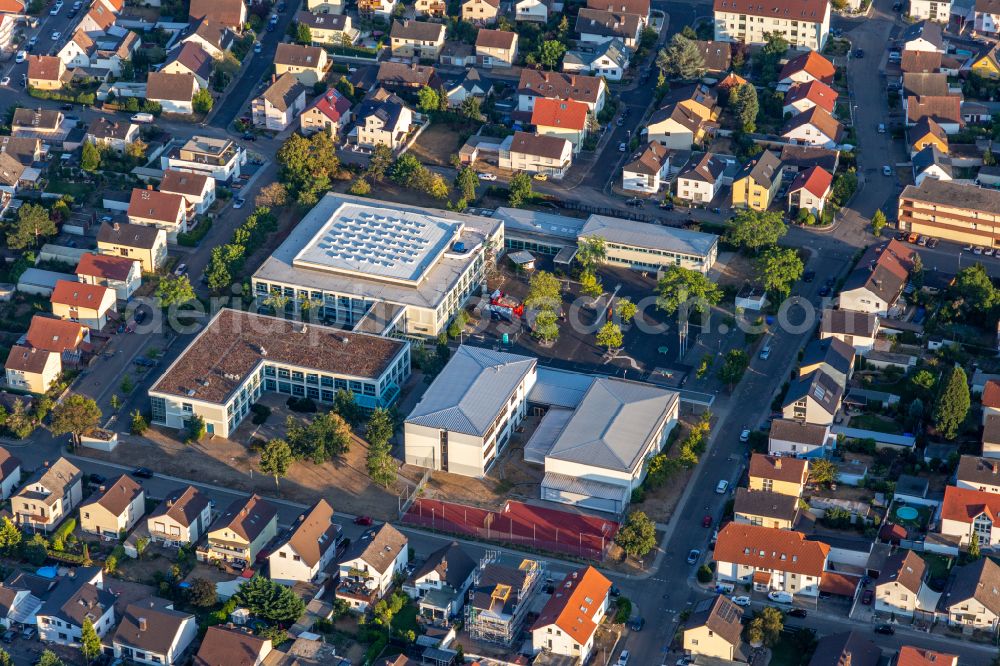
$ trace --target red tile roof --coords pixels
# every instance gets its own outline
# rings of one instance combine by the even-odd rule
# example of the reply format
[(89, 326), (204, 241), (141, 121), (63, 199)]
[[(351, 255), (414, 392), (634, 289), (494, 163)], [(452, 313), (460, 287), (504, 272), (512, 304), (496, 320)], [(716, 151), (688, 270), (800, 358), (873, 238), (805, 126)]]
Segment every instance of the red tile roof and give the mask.
[(343, 95), (334, 89), (330, 89), (324, 94), (316, 98), (312, 108), (314, 108), (335, 122), (339, 122), (342, 117), (351, 110), (351, 102)]
[(995, 523), (1000, 522), (997, 517), (1000, 513), (1000, 495), (976, 490), (947, 486), (945, 492), (941, 513), (942, 520), (952, 520), (963, 523), (970, 523), (978, 516), (984, 513)]
[(907, 120), (915, 124), (919, 120), (926, 117), (932, 119), (938, 123), (953, 123), (960, 126), (964, 125), (961, 113), (961, 107), (962, 97), (957, 95), (933, 96), (929, 95), (915, 96), (910, 95), (907, 99)]
[(814, 166), (804, 171), (799, 172), (789, 188), (790, 192), (800, 189), (804, 189), (814, 196), (820, 198), (824, 198), (828, 192), (832, 184), (833, 176), (822, 168)]
[(185, 208), (185, 201), (182, 195), (138, 188), (134, 188), (131, 195), (128, 211), (128, 216), (174, 223), (181, 219)]
[(26, 337), (26, 342), (31, 347), (55, 352), (59, 352), (76, 350), (81, 342), (85, 339), (88, 329), (81, 324), (57, 318), (40, 315), (35, 315), (32, 319)]
[(596, 616), (601, 609), (611, 587), (611, 582), (593, 567), (589, 566), (584, 569), (571, 572), (557, 588), (543, 609), (532, 630), (538, 629), (554, 624), (572, 637), (580, 645), (587, 644), (597, 627)]
[(39, 374), (43, 372), (50, 356), (53, 352), (15, 345), (10, 350), (5, 365), (5, 369), (34, 374)]
[(897, 662), (897, 666), (957, 666), (958, 661), (958, 657), (955, 655), (937, 652), (928, 649), (915, 647), (907, 645), (901, 648)]
[(585, 129), (587, 120), (588, 106), (582, 102), (545, 98), (541, 98), (535, 101), (531, 119), (531, 123), (537, 126), (564, 128), (576, 131), (581, 131)]
[(986, 382), (981, 398), (982, 406), (996, 409), (1000, 409), (1000, 382), (992, 379)]
[[(114, 291), (104, 286), (87, 284), (65, 280), (58, 280), (54, 288), (50, 299), (52, 303), (62, 304), (74, 307), (98, 310), (105, 298), (108, 291), (114, 296)], [(114, 304), (116, 299), (112, 298), (110, 303)]]
[(824, 571), (821, 577), (820, 586), (820, 591), (832, 594), (849, 597), (853, 596), (862, 577), (831, 571)]
[(838, 96), (837, 92), (821, 81), (814, 80), (807, 83), (798, 83), (792, 86), (785, 95), (784, 102), (786, 106), (803, 100), (807, 100), (833, 114)]
[(814, 541), (806, 541), (802, 533), (786, 530), (733, 522), (728, 524), (720, 531), (714, 553), (714, 561), (740, 564), (758, 569), (788, 572), (817, 577), (821, 576), (830, 549), (828, 545)]
[(32, 80), (49, 81), (54, 81), (59, 80), (62, 73), (62, 61), (56, 56), (30, 55), (28, 61), (28, 78)]
[(809, 74), (814, 78), (819, 80), (828, 85), (832, 83), (835, 75), (835, 68), (833, 64), (821, 55), (812, 50), (789, 61), (782, 70), (779, 76), (779, 81), (783, 80), (800, 71), (804, 71)]
[(74, 273), (79, 275), (93, 276), (109, 280), (123, 281), (127, 280), (136, 261), (129, 258), (112, 255), (86, 253), (81, 256)]

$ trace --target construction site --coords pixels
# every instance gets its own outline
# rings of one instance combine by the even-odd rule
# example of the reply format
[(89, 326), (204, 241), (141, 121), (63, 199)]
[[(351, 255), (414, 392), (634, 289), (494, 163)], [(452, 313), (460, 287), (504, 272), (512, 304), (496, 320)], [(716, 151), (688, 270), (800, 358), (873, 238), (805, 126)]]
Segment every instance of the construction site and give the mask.
[(543, 563), (525, 558), (517, 568), (496, 563), (498, 553), (490, 553), (482, 558), (473, 576), (473, 583), (469, 590), (465, 613), (465, 629), (474, 640), (510, 647), (518, 639), (535, 597), (540, 592), (544, 571)]

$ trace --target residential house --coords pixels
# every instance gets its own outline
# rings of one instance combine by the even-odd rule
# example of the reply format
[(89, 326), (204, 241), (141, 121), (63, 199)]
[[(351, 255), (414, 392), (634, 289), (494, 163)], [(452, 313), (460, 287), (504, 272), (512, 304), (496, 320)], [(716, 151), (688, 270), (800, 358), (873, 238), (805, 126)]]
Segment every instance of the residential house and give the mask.
[(725, 663), (736, 662), (741, 656), (741, 643), (743, 610), (730, 599), (723, 595), (718, 595), (713, 598), (704, 599), (696, 603), (684, 624), (683, 639), (683, 648), (686, 653), (695, 657), (707, 657), (721, 660)]
[(24, 137), (0, 136), (0, 153), (5, 154), (15, 159), (24, 166), (29, 166), (41, 160), (43, 156), (43, 143), (41, 139), (32, 137)]
[(649, 22), (651, 11), (651, 4), (650, 0), (587, 0), (586, 7), (590, 9), (609, 11), (615, 11), (623, 13), (634, 14), (640, 16), (644, 24)]
[(277, 543), (268, 556), (269, 566), (269, 575), (271, 580), (288, 585), (293, 585), (298, 582), (315, 582), (322, 574), (327, 574), (329, 565), (333, 562), (341, 540), (341, 526), (334, 521), (334, 510), (326, 500), (320, 499), (298, 517), (296, 521)]
[(968, 545), (974, 535), (981, 550), (992, 550), (1000, 540), (1000, 520), (997, 516), (1000, 509), (1000, 496), (992, 493), (947, 485), (941, 511), (940, 534), (949, 537), (954, 537), (960, 545)]
[(151, 597), (145, 600), (127, 605), (111, 642), (115, 657), (139, 664), (170, 666), (181, 663), (186, 651), (197, 636), (198, 627), (195, 615), (174, 610), (172, 602), (157, 598)]
[(908, 246), (897, 240), (891, 240), (884, 249), (872, 247), (864, 254), (854, 270), (849, 274), (841, 290), (839, 304), (841, 309), (874, 314), (884, 317), (893, 308), (901, 294), (916, 260), (916, 253)]
[(15, 137), (23, 136), (43, 138), (53, 135), (62, 129), (64, 117), (61, 111), (50, 109), (32, 109), (19, 107), (15, 109), (11, 126), (11, 134)]
[(543, 136), (554, 137), (568, 140), (573, 146), (574, 153), (578, 153), (582, 148), (587, 137), (589, 116), (587, 104), (570, 100), (563, 100), (544, 98), (535, 102), (531, 117), (531, 122), (535, 127), (536, 134)]
[(97, 248), (100, 253), (132, 258), (139, 261), (143, 272), (152, 273), (157, 271), (165, 262), (167, 255), (167, 236), (164, 230), (142, 224), (120, 223), (111, 223), (103, 222), (97, 234)]
[(22, 185), (25, 172), (27, 168), (13, 157), (4, 153), (0, 153), (0, 192), (9, 195), (16, 194)]
[(28, 86), (37, 90), (60, 90), (69, 79), (65, 64), (60, 58), (54, 56), (36, 55), (28, 55)]
[(23, 623), (30, 623), (35, 621), (35, 613), (42, 604), (42, 599), (46, 598), (56, 584), (56, 580), (43, 577), (36, 574), (20, 571), (9, 574), (0, 586), (0, 625), (5, 629), (13, 629)]
[(578, 47), (565, 53), (562, 62), (562, 72), (586, 74), (602, 77), (609, 81), (620, 81), (628, 68), (630, 60), (630, 53), (619, 39), (611, 39), (599, 44), (578, 45)]
[[(193, 666), (219, 666), (224, 664), (228, 666), (261, 666), (272, 652), (272, 641), (254, 635), (247, 629), (214, 625), (209, 627), (194, 659)], [(239, 655), (239, 662), (234, 664), (234, 655)]]
[(426, 86), (438, 90), (442, 84), (434, 67), (390, 61), (382, 61), (379, 65), (376, 80), (378, 85), (390, 91), (402, 92), (406, 91), (415, 92)]
[(372, 96), (362, 101), (354, 113), (356, 122), (350, 136), (358, 146), (373, 147), (379, 145), (386, 145), (395, 150), (402, 147), (413, 124), (413, 113), (398, 96), (381, 89)]
[(444, 44), (446, 29), (445, 24), (418, 21), (405, 19), (394, 21), (390, 33), (391, 52), (394, 57), (401, 58), (428, 59), (436, 61), (439, 57)]
[[(874, 611), (898, 616), (911, 617), (917, 609), (934, 611), (933, 605), (927, 607), (929, 589), (925, 581), (927, 573), (927, 564), (914, 550), (898, 549), (888, 560), (881, 570), (878, 578), (875, 582), (875, 594)], [(932, 595), (932, 601), (936, 601), (936, 595)]]
[(415, 11), (419, 16), (441, 18), (446, 16), (447, 6), (443, 0), (416, 0), (414, 7)]
[(56, 528), (82, 501), (82, 472), (66, 459), (61, 457), (51, 465), (46, 461), (11, 498), (11, 511), (15, 523), (23, 529), (48, 533)]
[(980, 399), (983, 415), (983, 425), (985, 426), (989, 417), (994, 416), (1000, 416), (1000, 382), (994, 379), (990, 379), (984, 384)]
[(560, 11), (562, 3), (558, 3), (553, 0), (514, 0), (515, 21), (520, 21), (539, 23), (546, 23), (549, 19), (551, 13)]
[(464, 0), (461, 5), (461, 16), (462, 20), (476, 25), (485, 26), (496, 24), (499, 14), (500, 0)]
[(936, 51), (907, 51), (901, 52), (899, 66), (901, 71), (904, 75), (908, 73), (933, 73), (941, 70), (943, 63), (943, 53)]
[(469, 67), (461, 72), (457, 77), (446, 86), (445, 91), (450, 107), (459, 107), (468, 97), (474, 97), (482, 102), (493, 92), (493, 80), (481, 74), (479, 70), (474, 67)]
[(969, 455), (961, 455), (957, 471), (955, 485), (959, 488), (963, 488), (996, 494), (1000, 494), (1000, 461), (992, 458)]
[(458, 616), (462, 610), (466, 594), (473, 581), (476, 563), (455, 540), (429, 555), (423, 563), (409, 578), (403, 585), (403, 591), (412, 599), (416, 600), (421, 615), (432, 621), (446, 621)]
[(723, 41), (701, 40), (695, 40), (695, 43), (702, 56), (705, 68), (707, 74), (716, 75), (726, 73), (730, 69), (732, 57), (732, 47), (730, 42)]
[(597, 629), (606, 614), (610, 604), (611, 581), (590, 565), (569, 573), (556, 587), (531, 628), (532, 640), (532, 651), (536, 654), (543, 652), (575, 659), (580, 663), (587, 663), (593, 651)]
[(575, 25), (575, 30), (579, 37), (579, 41), (587, 43), (602, 43), (610, 39), (620, 39), (627, 48), (636, 50), (643, 25), (643, 20), (639, 15), (628, 13), (585, 8), (580, 8)]
[(995, 247), (995, 236), (1000, 225), (1000, 192), (990, 188), (982, 188), (968, 184), (927, 178), (918, 186), (906, 186), (899, 198), (898, 218), (900, 231), (931, 236), (959, 243)]
[(306, 102), (306, 88), (292, 72), (285, 72), (259, 96), (251, 101), (252, 119), (255, 126), (278, 132), (283, 131), (293, 124), (300, 113), (305, 110)]
[(829, 113), (819, 106), (814, 106), (807, 111), (799, 114), (788, 120), (781, 130), (781, 136), (791, 142), (831, 149), (836, 147), (839, 142), (842, 131), (840, 123)]
[(304, 135), (308, 136), (319, 131), (326, 131), (334, 138), (338, 137), (352, 118), (351, 109), (351, 101), (337, 90), (332, 88), (321, 95), (317, 96), (310, 106), (300, 114), (300, 130)]
[(104, 70), (111, 76), (118, 77), (122, 76), (123, 63), (130, 62), (141, 44), (141, 40), (136, 32), (126, 31), (120, 28), (112, 28), (109, 32), (93, 37), (93, 47), (86, 53), (88, 61), (79, 66), (92, 68), (93, 73), (103, 76)]
[(774, 419), (770, 430), (768, 449), (769, 454), (776, 456), (794, 456), (811, 457), (824, 455), (826, 451), (835, 448), (836, 442), (836, 436), (831, 434), (829, 426), (813, 424), (802, 421), (789, 419)]
[(128, 475), (122, 474), (106, 487), (102, 485), (99, 490), (80, 506), (80, 527), (82, 531), (100, 536), (105, 539), (118, 541), (119, 537), (130, 531), (145, 513), (145, 494), (142, 486)]
[(918, 188), (926, 178), (947, 181), (952, 180), (954, 172), (952, 166), (952, 160), (950, 156), (940, 151), (936, 145), (930, 145), (912, 156), (911, 161), (914, 177), (914, 183)]
[(0, 447), (0, 499), (5, 500), (9, 499), (14, 491), (20, 483), (21, 473), (21, 461), (18, 457), (11, 455), (7, 449)]
[(210, 175), (218, 182), (222, 183), (240, 178), (241, 168), (247, 161), (247, 151), (232, 140), (225, 138), (215, 138), (195, 135), (182, 143), (174, 142), (160, 155), (160, 168), (194, 172)]
[(963, 67), (983, 78), (994, 79), (1000, 78), (1000, 55), (998, 55), (997, 45), (992, 43), (982, 45), (978, 53), (970, 57)]
[(26, 346), (36, 349), (54, 352), (61, 355), (68, 361), (78, 359), (84, 345), (90, 343), (89, 328), (80, 324), (45, 315), (34, 315), (32, 319), (25, 337)]
[(151, 542), (167, 547), (175, 547), (198, 542), (211, 523), (212, 509), (210, 500), (204, 493), (191, 485), (170, 491), (161, 503), (147, 517), (147, 527)]
[(904, 50), (913, 51), (931, 51), (945, 53), (943, 27), (935, 22), (923, 20), (912, 24), (905, 28), (899, 38)]
[(279, 43), (274, 59), (276, 76), (280, 77), (286, 73), (292, 73), (304, 85), (311, 86), (325, 78), (328, 62), (327, 53), (323, 48), (286, 43)]
[(818, 597), (821, 577), (826, 569), (830, 546), (817, 541), (808, 541), (802, 533), (768, 527), (733, 522), (720, 529), (713, 556), (716, 563), (716, 579), (719, 583), (742, 584), (752, 584), (754, 591), (783, 591), (801, 597)]
[(909, 8), (909, 13), (911, 18), (919, 20), (928, 20), (947, 24), (950, 20), (952, 0), (911, 0)]
[(107, 32), (115, 23), (116, 17), (114, 13), (105, 5), (101, 3), (94, 3), (77, 25), (77, 28), (90, 34), (99, 34)]
[(368, 535), (353, 542), (339, 562), (340, 581), (336, 591), (336, 597), (347, 601), (353, 610), (363, 614), (386, 594), (391, 586), (395, 575), (403, 572), (408, 562), (408, 539), (394, 527), (387, 523), (381, 525)]
[(242, 32), (243, 26), (248, 22), (247, 7), (242, 0), (190, 0), (189, 18), (192, 23), (203, 20), (219, 23), (238, 33)]
[[(649, 194), (656, 194), (667, 180), (670, 167), (670, 151), (656, 142), (650, 142), (637, 158), (624, 166), (622, 170), (622, 188), (627, 191)], [(536, 103), (536, 112), (538, 107)]]
[[(958, 666), (958, 656), (934, 651), (924, 648), (919, 648), (909, 645), (905, 645), (900, 648), (898, 657), (896, 661), (896, 666)], [(921, 4), (926, 4), (926, 0), (918, 0)], [(941, 3), (948, 5), (949, 3)]]
[(524, 171), (530, 173), (542, 173), (555, 178), (561, 178), (565, 175), (572, 163), (573, 153), (573, 144), (567, 139), (551, 136), (547, 136), (518, 131), (501, 142), (499, 162), (500, 168), (512, 171)]
[(824, 309), (821, 315), (820, 339), (836, 338), (853, 347), (858, 354), (863, 356), (872, 349), (879, 330), (878, 315), (873, 313), (847, 309)]
[(709, 204), (721, 190), (723, 175), (728, 163), (722, 158), (712, 153), (705, 153), (696, 161), (690, 161), (680, 172), (677, 177), (676, 196), (681, 199), (695, 203)]
[(232, 502), (207, 530), (207, 548), (199, 547), (197, 554), (200, 561), (220, 560), (238, 566), (251, 566), (262, 549), (277, 534), (277, 510), (274, 505), (255, 494), (246, 500), (239, 498)]
[(771, 33), (779, 33), (794, 49), (822, 51), (829, 35), (831, 7), (829, 0), (783, 0), (772, 6), (766, 6), (747, 0), (714, 0), (714, 40), (719, 41), (742, 42), (748, 44), (764, 44)]
[(181, 44), (191, 42), (196, 43), (216, 60), (221, 60), (227, 51), (231, 50), (234, 42), (233, 32), (223, 24), (209, 19), (202, 19), (196, 23), (193, 30), (181, 40)]
[(159, 103), (165, 113), (194, 114), (192, 99), (199, 89), (197, 79), (193, 74), (187, 73), (174, 74), (162, 72), (149, 72), (147, 80), (146, 96), (148, 100)]
[(984, 34), (987, 36), (996, 36), (1000, 33), (1000, 3), (996, 0), (975, 0), (974, 11), (974, 28), (975, 32)]
[(693, 89), (689, 96), (679, 101), (677, 104), (682, 107), (689, 110), (699, 117), (705, 123), (715, 122), (718, 118), (720, 114), (720, 107), (718, 106), (717, 99), (712, 89), (703, 84), (698, 84)]
[(961, 111), (962, 97), (955, 95), (924, 95), (905, 97), (906, 117), (906, 124), (913, 127), (922, 119), (926, 118), (934, 121), (948, 135), (958, 133), (965, 125)]
[(130, 224), (151, 226), (161, 229), (166, 232), (168, 241), (176, 242), (178, 234), (188, 232), (187, 202), (182, 195), (146, 189), (134, 188), (131, 195), (127, 213)]
[(711, 126), (694, 112), (679, 104), (671, 104), (653, 113), (650, 117), (646, 126), (642, 131), (646, 134), (646, 140), (660, 143), (664, 147), (674, 151), (689, 150), (705, 141)]
[(184, 198), (187, 208), (187, 215), (189, 222), (197, 215), (207, 214), (211, 206), (216, 200), (216, 180), (205, 174), (171, 169), (165, 169), (159, 188), (159, 192), (179, 195)]
[(94, 330), (101, 330), (108, 322), (109, 315), (113, 315), (116, 302), (116, 294), (114, 290), (105, 286), (86, 284), (65, 280), (58, 280), (50, 297), (52, 312), (58, 317), (83, 324)]
[(478, 63), (485, 67), (512, 67), (516, 61), (518, 53), (517, 49), (518, 37), (517, 33), (509, 31), (488, 29), (479, 29), (475, 44), (475, 53)]
[(15, 14), (6, 12), (0, 13), (0, 50), (7, 51), (12, 50), (14, 43), (13, 38), (18, 17), (24, 10), (24, 5), (22, 5), (20, 0), (7, 0), (6, 4), (10, 5), (14, 10)]
[[(794, 497), (801, 497), (809, 477), (809, 463), (803, 459), (752, 453), (748, 469), (749, 482), (748, 486), (751, 491), (771, 492)], [(812, 427), (811, 424), (792, 423), (797, 427)]]
[(195, 77), (199, 88), (204, 89), (208, 88), (215, 62), (215, 58), (197, 41), (188, 41), (180, 44), (179, 48), (172, 51), (166, 62), (159, 71), (164, 73), (175, 74), (189, 74)]
[(734, 521), (738, 523), (763, 526), (784, 530), (790, 530), (794, 528), (799, 512), (799, 499), (793, 496), (767, 491), (756, 491), (740, 487), (735, 490)]
[(113, 120), (101, 117), (89, 124), (84, 140), (105, 149), (111, 150), (119, 154), (123, 154), (127, 146), (139, 139), (139, 126), (130, 122)]
[(836, 338), (812, 339), (804, 349), (801, 357), (798, 375), (802, 377), (806, 376), (817, 370), (822, 370), (840, 384), (846, 386), (853, 375), (853, 371), (856, 355), (855, 349), (850, 345)]
[(850, 664), (852, 666), (878, 666), (882, 661), (880, 648), (868, 636), (852, 631), (841, 633), (829, 634), (820, 639), (813, 656), (810, 660), (808, 666), (833, 666)]
[(87, 253), (82, 255), (76, 267), (75, 272), (81, 283), (106, 287), (113, 289), (118, 300), (128, 301), (141, 284), (141, 264), (136, 260), (118, 256), (93, 253)]
[(37, 394), (44, 394), (56, 383), (60, 376), (62, 369), (61, 359), (59, 353), (14, 344), (9, 350), (5, 365), (6, 385), (11, 388)]
[(585, 103), (593, 114), (599, 114), (604, 106), (607, 94), (607, 87), (604, 81), (599, 77), (553, 72), (524, 68), (521, 73), (518, 85), (518, 111), (525, 112), (532, 111), (536, 99), (545, 98), (566, 99)]
[(61, 576), (35, 615), (38, 631), (38, 639), (47, 643), (74, 647), (80, 645), (84, 623), (89, 619), (98, 636), (103, 638), (116, 624), (114, 605), (117, 597), (105, 588), (101, 567), (78, 567), (73, 576)]
[(845, 387), (823, 370), (819, 370), (792, 381), (785, 396), (782, 407), (783, 418), (824, 426), (831, 426), (835, 416), (841, 405)]
[(397, 4), (397, 0), (359, 0), (358, 5), (358, 10), (361, 16), (368, 18), (380, 18), (387, 21), (392, 17)]
[(534, 598), (538, 591), (544, 569), (542, 564), (535, 560), (524, 559), (517, 568), (490, 562), (476, 572), (466, 605), (464, 626), (474, 640), (510, 647), (520, 635)]
[(833, 84), (836, 71), (835, 66), (818, 52), (814, 51), (809, 51), (792, 58), (784, 65), (778, 77), (778, 87), (789, 87), (797, 83), (808, 83), (812, 81), (819, 81), (829, 86)]
[(813, 166), (797, 174), (788, 189), (788, 209), (790, 213), (796, 210), (805, 210), (819, 218), (823, 211), (827, 200), (832, 191), (833, 176), (822, 168)]
[(333, 46), (341, 46), (345, 44), (354, 44), (360, 35), (360, 31), (353, 26), (352, 18), (349, 14), (315, 13), (300, 11), (296, 15), (296, 20), (298, 24), (309, 27), (312, 43)]
[(776, 154), (770, 151), (764, 151), (763, 153), (746, 164), (738, 175), (734, 178), (732, 188), (732, 207), (737, 208), (749, 208), (760, 211), (767, 210), (781, 184), (782, 176), (781, 164)]
[(942, 598), (941, 603), (948, 613), (948, 624), (953, 627), (961, 627), (965, 630), (984, 630), (994, 635), (1000, 624), (1000, 566), (992, 558), (984, 557), (969, 564), (955, 568), (954, 574)]
[(904, 73), (902, 79), (902, 88), (900, 94), (905, 104), (908, 97), (945, 96), (949, 95), (949, 86), (946, 74), (940, 73), (914, 73)]
[(785, 94), (783, 110), (783, 114), (797, 115), (818, 106), (830, 114), (835, 112), (838, 93), (830, 87), (820, 81), (813, 80), (807, 83), (797, 83), (792, 85)]

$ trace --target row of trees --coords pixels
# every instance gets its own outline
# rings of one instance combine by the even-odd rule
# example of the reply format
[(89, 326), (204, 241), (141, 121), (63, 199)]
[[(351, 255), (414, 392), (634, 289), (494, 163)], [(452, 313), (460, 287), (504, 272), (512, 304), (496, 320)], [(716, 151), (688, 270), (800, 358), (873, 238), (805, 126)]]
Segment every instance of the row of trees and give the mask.
[(209, 289), (220, 290), (232, 284), (242, 269), (245, 259), (263, 243), (269, 234), (277, 229), (277, 220), (269, 208), (259, 207), (235, 230), (229, 243), (212, 249), (210, 261), (206, 271)]

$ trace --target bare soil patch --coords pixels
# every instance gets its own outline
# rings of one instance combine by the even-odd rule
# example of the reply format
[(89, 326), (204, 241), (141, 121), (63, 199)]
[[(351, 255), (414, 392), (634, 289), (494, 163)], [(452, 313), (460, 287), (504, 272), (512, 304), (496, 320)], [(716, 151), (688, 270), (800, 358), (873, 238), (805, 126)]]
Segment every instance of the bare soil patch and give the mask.
[(458, 153), (465, 140), (464, 138), (468, 132), (463, 132), (460, 127), (454, 127), (445, 123), (434, 123), (425, 129), (416, 140), (410, 150), (422, 163), (440, 166), (448, 166), (450, 156)]

